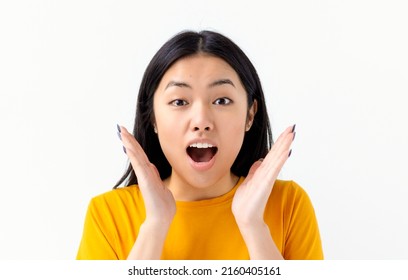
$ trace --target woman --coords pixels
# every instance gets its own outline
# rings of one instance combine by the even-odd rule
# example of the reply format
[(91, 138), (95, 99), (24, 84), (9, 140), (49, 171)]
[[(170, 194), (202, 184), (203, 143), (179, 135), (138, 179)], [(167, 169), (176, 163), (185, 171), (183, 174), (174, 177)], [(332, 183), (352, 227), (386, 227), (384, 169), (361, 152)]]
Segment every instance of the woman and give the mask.
[[(295, 125), (288, 127), (273, 144), (264, 96), (258, 76), (251, 62), (238, 46), (225, 36), (211, 31), (194, 32), (187, 31), (178, 34), (165, 43), (156, 54), (146, 69), (139, 92), (133, 136), (124, 127), (118, 126), (118, 135), (130, 160), (129, 168), (113, 190), (92, 199), (86, 216), (84, 231), (77, 258), (82, 259), (323, 259), (320, 236), (312, 204), (303, 189), (292, 181), (276, 180), (279, 172), (291, 153), (290, 146), (295, 137)], [(126, 181), (126, 188), (116, 188)]]

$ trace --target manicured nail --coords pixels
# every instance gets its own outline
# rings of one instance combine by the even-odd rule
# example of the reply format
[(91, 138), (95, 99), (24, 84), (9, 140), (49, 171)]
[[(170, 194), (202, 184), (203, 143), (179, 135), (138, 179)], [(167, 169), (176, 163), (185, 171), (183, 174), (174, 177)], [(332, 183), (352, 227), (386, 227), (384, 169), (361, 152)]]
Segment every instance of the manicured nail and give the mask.
[(293, 133), (295, 130), (296, 124), (294, 124), (291, 132)]
[(117, 129), (120, 134), (121, 130), (121, 129), (119, 125), (117, 123)]
[(122, 141), (121, 135), (120, 132), (117, 132), (117, 134), (120, 140)]
[(292, 152), (292, 148), (289, 152), (288, 157), (290, 157)]
[(295, 138), (296, 134), (296, 132), (293, 133), (293, 137), (292, 142)]
[(123, 145), (123, 150), (125, 154), (127, 154), (126, 149)]

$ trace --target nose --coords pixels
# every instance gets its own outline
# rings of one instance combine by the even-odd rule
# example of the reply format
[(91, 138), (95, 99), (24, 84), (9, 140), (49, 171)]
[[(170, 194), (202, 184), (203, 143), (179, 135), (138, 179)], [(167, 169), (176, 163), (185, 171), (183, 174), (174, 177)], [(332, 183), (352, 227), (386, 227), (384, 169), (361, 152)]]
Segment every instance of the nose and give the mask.
[(192, 112), (191, 130), (196, 131), (200, 131), (198, 132), (210, 131), (214, 129), (213, 117), (212, 115), (211, 108), (208, 106), (204, 104), (197, 104)]

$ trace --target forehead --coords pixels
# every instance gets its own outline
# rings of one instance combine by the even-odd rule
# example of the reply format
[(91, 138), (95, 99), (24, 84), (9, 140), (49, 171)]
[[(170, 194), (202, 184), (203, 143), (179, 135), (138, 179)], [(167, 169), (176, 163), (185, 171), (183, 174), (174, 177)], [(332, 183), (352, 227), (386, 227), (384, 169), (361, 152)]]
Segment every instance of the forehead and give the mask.
[(184, 57), (176, 61), (165, 73), (162, 79), (163, 80), (178, 78), (176, 79), (216, 79), (224, 76), (224, 78), (231, 78), (239, 80), (238, 74), (236, 72), (226, 61), (216, 56), (207, 54), (200, 54)]

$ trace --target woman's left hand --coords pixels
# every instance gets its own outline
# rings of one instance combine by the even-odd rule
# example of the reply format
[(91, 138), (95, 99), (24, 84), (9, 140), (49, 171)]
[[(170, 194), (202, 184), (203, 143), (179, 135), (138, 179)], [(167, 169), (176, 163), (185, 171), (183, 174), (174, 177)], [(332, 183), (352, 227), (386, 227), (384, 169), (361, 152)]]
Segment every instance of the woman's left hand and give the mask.
[(264, 211), (275, 181), (284, 164), (290, 155), (291, 152), (290, 147), (293, 141), (295, 133), (294, 130), (295, 126), (290, 126), (282, 133), (272, 147), (263, 161), (259, 160), (253, 164), (245, 180), (238, 188), (234, 196), (232, 204), (232, 211), (238, 225), (241, 230), (262, 225), (264, 225)]

